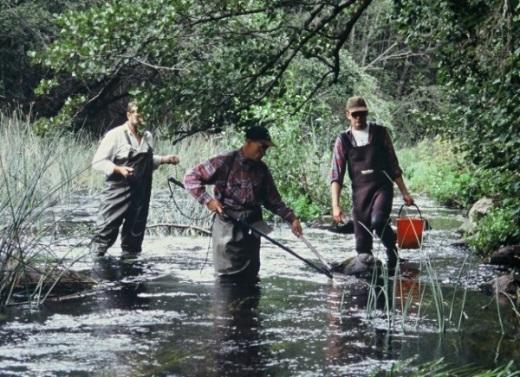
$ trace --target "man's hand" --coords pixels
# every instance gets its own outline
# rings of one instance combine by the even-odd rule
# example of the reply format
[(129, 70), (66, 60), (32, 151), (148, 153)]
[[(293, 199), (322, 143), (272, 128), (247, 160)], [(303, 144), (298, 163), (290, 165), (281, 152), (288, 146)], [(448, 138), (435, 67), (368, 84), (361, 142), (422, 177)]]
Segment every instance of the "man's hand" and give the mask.
[(161, 164), (170, 164), (175, 165), (179, 163), (180, 161), (179, 157), (178, 157), (174, 155), (166, 155), (168, 156), (163, 156), (161, 160)]
[(296, 219), (292, 221), (291, 225), (291, 229), (293, 233), (294, 234), (298, 237), (302, 236), (303, 234), (303, 232), (299, 219), (296, 218)]
[(408, 193), (404, 194), (403, 195), (403, 200), (405, 204), (405, 205), (409, 206), (414, 204), (414, 200), (412, 196)]
[(207, 203), (207, 207), (211, 212), (221, 214), (225, 211), (224, 210), (222, 204), (217, 200), (216, 199), (212, 199)]
[(134, 171), (134, 169), (130, 167), (124, 166), (118, 166), (116, 165), (113, 169), (113, 173), (116, 174), (123, 176), (124, 178), (128, 178), (128, 177), (133, 175)]
[(335, 222), (339, 224), (344, 222), (344, 214), (340, 206), (334, 206), (332, 209), (332, 215)]

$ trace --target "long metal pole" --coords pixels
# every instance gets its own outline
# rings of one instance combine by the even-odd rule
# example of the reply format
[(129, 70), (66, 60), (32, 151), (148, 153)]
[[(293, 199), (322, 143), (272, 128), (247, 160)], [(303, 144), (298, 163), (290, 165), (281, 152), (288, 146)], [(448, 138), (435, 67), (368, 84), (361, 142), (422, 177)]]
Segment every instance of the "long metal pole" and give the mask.
[(300, 237), (305, 244), (316, 256), (325, 267), (330, 271), (332, 270), (331, 266), (328, 264), (312, 244), (302, 235)]
[(254, 233), (266, 239), (277, 246), (304, 262), (316, 270), (332, 279), (333, 278), (332, 274), (328, 271), (316, 265), (310, 261), (302, 257), (292, 250), (278, 241), (272, 238), (244, 221), (234, 217), (229, 214), (225, 212), (226, 216), (228, 216), (231, 220), (237, 224), (244, 226), (251, 230)]

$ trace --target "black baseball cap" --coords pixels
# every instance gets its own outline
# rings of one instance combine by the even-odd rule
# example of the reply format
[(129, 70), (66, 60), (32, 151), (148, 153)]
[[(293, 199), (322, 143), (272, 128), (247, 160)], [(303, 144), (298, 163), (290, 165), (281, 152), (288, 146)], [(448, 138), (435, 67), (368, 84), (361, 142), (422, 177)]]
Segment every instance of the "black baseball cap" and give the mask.
[(245, 130), (245, 138), (248, 139), (256, 141), (261, 141), (265, 143), (266, 145), (271, 146), (275, 146), (275, 145), (272, 141), (269, 133), (267, 128), (263, 126), (253, 126)]

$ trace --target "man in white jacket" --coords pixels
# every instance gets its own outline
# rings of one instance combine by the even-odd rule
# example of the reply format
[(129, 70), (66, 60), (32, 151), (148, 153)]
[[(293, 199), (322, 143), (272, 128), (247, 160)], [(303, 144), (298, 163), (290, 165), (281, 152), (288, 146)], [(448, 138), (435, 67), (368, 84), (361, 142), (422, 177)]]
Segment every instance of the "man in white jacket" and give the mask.
[(123, 253), (123, 257), (131, 257), (140, 253), (146, 225), (151, 191), (153, 170), (162, 164), (177, 164), (179, 160), (178, 156), (171, 155), (161, 156), (153, 154), (153, 138), (151, 132), (143, 130), (144, 122), (142, 117), (139, 113), (137, 103), (132, 101), (128, 104), (127, 115), (127, 121), (123, 124), (108, 131), (101, 141), (92, 161), (93, 168), (106, 174), (107, 187), (104, 193), (99, 223), (91, 244), (91, 252), (96, 256), (103, 256), (109, 247), (116, 241), (120, 226), (123, 225), (121, 232), (121, 246)]

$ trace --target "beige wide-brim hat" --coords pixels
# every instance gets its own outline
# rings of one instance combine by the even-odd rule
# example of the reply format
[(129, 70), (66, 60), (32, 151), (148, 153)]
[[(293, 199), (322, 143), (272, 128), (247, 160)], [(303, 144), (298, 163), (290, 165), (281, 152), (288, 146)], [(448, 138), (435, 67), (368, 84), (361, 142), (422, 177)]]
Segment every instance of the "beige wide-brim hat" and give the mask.
[(354, 112), (368, 112), (368, 108), (366, 102), (363, 97), (357, 96), (353, 96), (348, 99), (347, 102), (346, 106), (346, 110), (351, 113)]

